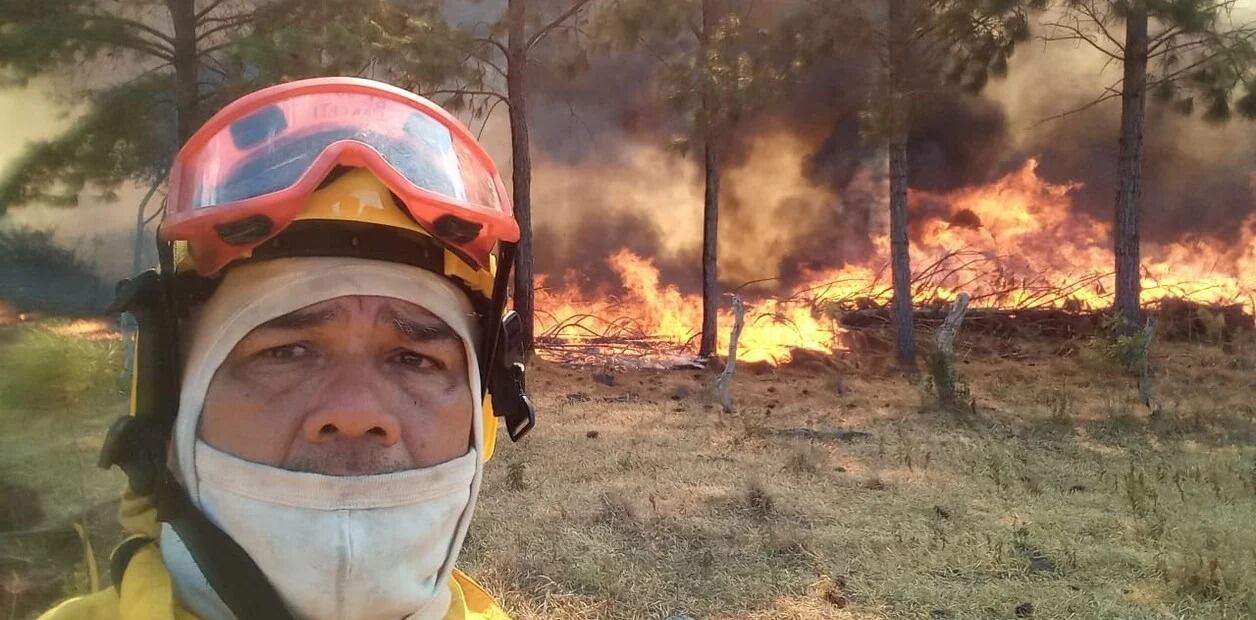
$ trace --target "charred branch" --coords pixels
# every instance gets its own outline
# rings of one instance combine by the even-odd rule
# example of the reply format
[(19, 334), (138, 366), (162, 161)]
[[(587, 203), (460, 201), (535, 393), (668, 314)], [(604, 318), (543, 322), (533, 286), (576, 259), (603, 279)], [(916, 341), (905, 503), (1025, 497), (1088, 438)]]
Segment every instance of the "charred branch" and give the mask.
[(438, 90), (426, 91), (421, 95), (429, 98), (433, 96), (440, 95), (469, 96), (473, 97), (477, 96), (481, 97), (485, 97), (496, 100), (500, 103), (504, 103), (509, 107), (510, 103), (508, 98), (503, 94), (492, 90), (474, 89), (436, 89)]
[(529, 50), (539, 43), (552, 32), (557, 28), (573, 17), (589, 4), (593, 0), (576, 0), (570, 7), (555, 18), (537, 30), (526, 42), (525, 48)]
[(215, 0), (208, 4), (195, 14), (195, 18), (198, 22), (202, 22), (212, 13), (218, 8), (227, 2), (229, 0)]

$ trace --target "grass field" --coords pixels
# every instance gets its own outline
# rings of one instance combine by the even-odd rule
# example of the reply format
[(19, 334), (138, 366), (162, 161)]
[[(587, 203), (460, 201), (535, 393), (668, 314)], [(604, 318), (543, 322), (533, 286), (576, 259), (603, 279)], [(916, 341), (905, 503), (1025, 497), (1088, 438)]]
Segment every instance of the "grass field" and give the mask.
[[(521, 444), (501, 443), (487, 478), (462, 565), (495, 592), (516, 618), (923, 618), (1256, 618), (1256, 345), (1251, 334), (1227, 346), (1158, 342), (1153, 348), (1156, 413), (1139, 402), (1136, 385), (1086, 343), (1040, 345), (961, 340), (962, 373), (976, 404), (960, 414), (936, 411), (920, 381), (903, 377), (882, 354), (866, 353), (772, 368), (741, 367), (734, 382), (735, 415), (722, 414), (711, 393), (715, 371), (621, 371), (593, 380), (594, 371), (537, 364), (532, 383), (541, 418), (538, 428)], [(121, 487), (117, 475), (88, 474), (104, 425), (125, 408), (115, 389), (83, 390), (64, 410), (33, 415), (0, 393), (0, 478), (38, 491), (45, 524), (72, 519)], [(33, 537), (0, 537), (0, 592), (16, 617), (84, 584), (80, 546), (71, 534), (55, 546)], [(0, 365), (30, 335), (7, 333), (0, 340)], [(91, 513), (98, 541), (117, 534), (98, 510)], [(12, 584), (42, 583), (67, 572), (72, 578), (21, 591), (15, 600)]]

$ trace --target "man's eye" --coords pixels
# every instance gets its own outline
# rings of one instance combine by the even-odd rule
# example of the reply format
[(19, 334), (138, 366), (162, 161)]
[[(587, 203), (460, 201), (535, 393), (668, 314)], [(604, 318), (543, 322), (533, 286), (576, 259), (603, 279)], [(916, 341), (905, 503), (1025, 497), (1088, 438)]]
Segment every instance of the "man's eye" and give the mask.
[(411, 351), (400, 351), (395, 355), (394, 360), (400, 364), (418, 369), (431, 369), (440, 367), (440, 363), (433, 358)]
[(263, 353), (267, 358), (275, 360), (290, 360), (302, 358), (310, 356), (312, 352), (310, 348), (301, 344), (292, 344), (268, 349)]

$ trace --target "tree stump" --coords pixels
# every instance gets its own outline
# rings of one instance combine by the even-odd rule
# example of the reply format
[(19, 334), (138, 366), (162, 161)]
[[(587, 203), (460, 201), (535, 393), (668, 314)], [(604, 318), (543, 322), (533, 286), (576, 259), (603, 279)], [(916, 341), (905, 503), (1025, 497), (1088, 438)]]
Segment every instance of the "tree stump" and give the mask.
[(1155, 317), (1148, 318), (1139, 336), (1138, 348), (1132, 361), (1133, 368), (1138, 374), (1138, 389), (1141, 402), (1154, 413), (1156, 408), (1153, 402), (1153, 384), (1150, 359), (1150, 350), (1156, 327), (1157, 322)]
[(954, 410), (964, 405), (967, 398), (967, 389), (961, 385), (955, 366), (955, 358), (954, 341), (968, 306), (969, 298), (968, 293), (960, 293), (935, 335), (936, 349), (930, 356), (929, 367), (939, 404), (948, 409)]
[(731, 396), (731, 384), (735, 368), (739, 337), (744, 325), (744, 316), (745, 310), (743, 302), (739, 296), (733, 294), (734, 324), (731, 331), (729, 349), (725, 367), (717, 380), (717, 390), (724, 413), (733, 413), (734, 409)]

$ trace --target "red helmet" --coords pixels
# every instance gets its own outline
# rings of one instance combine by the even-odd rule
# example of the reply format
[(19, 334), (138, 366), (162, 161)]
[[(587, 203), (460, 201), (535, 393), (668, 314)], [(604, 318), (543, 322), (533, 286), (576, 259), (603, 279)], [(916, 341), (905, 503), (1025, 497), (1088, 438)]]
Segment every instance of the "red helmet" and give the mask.
[(384, 183), (418, 225), (477, 269), (489, 267), (489, 256), (499, 241), (516, 242), (520, 235), (505, 188), (491, 159), (463, 124), (428, 100), (387, 84), (359, 78), (336, 77), (302, 80), (262, 89), (231, 103), (206, 122), (179, 151), (172, 168), (167, 214), (159, 230), (165, 241), (186, 240), (196, 270), (206, 276), (279, 234), (301, 213), (307, 199), (335, 166), (365, 167)]

